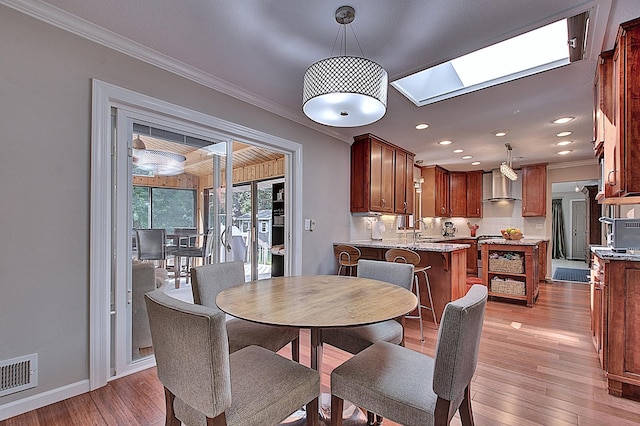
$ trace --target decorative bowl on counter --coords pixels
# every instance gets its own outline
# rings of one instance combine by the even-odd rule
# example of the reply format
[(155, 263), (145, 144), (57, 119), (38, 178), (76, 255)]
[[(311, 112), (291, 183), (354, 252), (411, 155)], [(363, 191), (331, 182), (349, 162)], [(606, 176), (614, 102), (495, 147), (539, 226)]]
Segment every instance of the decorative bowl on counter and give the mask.
[(501, 233), (504, 239), (509, 240), (519, 240), (523, 238), (524, 236), (520, 230), (516, 228), (508, 228), (505, 230), (501, 230)]

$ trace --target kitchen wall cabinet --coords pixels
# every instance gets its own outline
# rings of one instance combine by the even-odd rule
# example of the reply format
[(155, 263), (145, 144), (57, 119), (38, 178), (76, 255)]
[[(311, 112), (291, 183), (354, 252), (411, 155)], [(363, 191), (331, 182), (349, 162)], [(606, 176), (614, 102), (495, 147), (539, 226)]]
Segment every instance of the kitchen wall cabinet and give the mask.
[(596, 149), (603, 143), (604, 167), (603, 174), (604, 198), (615, 204), (618, 197), (636, 196), (640, 195), (640, 169), (634, 163), (640, 156), (640, 121), (636, 119), (640, 114), (640, 54), (640, 18), (620, 25), (613, 52), (603, 52), (600, 56), (600, 60), (596, 75), (596, 97), (597, 95), (594, 132), (595, 130)]
[(468, 218), (482, 218), (482, 212), (483, 171), (479, 170), (480, 171), (471, 171), (466, 173), (467, 186), (466, 203), (467, 201), (466, 216)]
[(404, 151), (396, 149), (395, 152), (395, 213), (400, 214), (414, 214), (414, 192), (413, 171), (414, 155)]
[(449, 172), (450, 180), (449, 179), (450, 189), (450, 212), (449, 217), (467, 217), (467, 172)]
[(421, 213), (422, 217), (450, 217), (449, 193), (450, 189), (449, 182), (449, 172), (445, 169), (439, 166), (428, 166), (422, 168), (421, 175), (424, 180), (422, 187), (422, 196)]
[(592, 280), (591, 284), (592, 302), (592, 335), (595, 348), (599, 355), (602, 367), (606, 372), (608, 391), (611, 395), (636, 399), (640, 399), (640, 329), (637, 325), (640, 314), (640, 262), (627, 260), (603, 259), (595, 254), (592, 260)]
[[(351, 149), (351, 213), (364, 213), (371, 212), (392, 214), (397, 213), (412, 213), (413, 199), (413, 154), (406, 151), (370, 134), (355, 136)], [(396, 160), (399, 156), (399, 166)], [(407, 164), (411, 161), (410, 168)]]
[(546, 216), (546, 163), (541, 164), (523, 165), (522, 168), (522, 217), (542, 217)]

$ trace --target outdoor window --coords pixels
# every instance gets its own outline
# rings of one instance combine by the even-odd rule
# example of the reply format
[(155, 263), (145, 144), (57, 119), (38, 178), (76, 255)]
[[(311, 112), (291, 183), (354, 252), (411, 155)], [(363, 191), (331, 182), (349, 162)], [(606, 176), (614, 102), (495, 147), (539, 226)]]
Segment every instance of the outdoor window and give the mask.
[(163, 228), (171, 232), (177, 227), (196, 227), (196, 191), (188, 189), (179, 189), (157, 188), (142, 186), (134, 186), (132, 198), (132, 215), (134, 228)]

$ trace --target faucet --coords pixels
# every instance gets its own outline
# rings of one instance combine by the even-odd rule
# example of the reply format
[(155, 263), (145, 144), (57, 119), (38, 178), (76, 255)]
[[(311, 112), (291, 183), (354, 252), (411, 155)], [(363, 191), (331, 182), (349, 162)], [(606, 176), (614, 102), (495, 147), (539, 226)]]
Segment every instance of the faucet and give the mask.
[(418, 223), (422, 223), (424, 225), (425, 229), (428, 228), (428, 227), (425, 221), (421, 218), (417, 220), (416, 220), (413, 225), (413, 243), (415, 246), (416, 242), (416, 226)]

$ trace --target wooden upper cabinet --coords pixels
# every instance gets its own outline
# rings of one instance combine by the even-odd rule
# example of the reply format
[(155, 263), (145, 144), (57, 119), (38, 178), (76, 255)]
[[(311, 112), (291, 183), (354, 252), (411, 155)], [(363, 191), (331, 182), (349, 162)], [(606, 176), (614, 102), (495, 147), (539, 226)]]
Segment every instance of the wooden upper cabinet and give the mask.
[(467, 204), (466, 213), (466, 217), (471, 218), (478, 218), (482, 217), (482, 207), (483, 185), (483, 171), (479, 170), (479, 171), (466, 172), (467, 186), (467, 191), (466, 200)]
[(414, 197), (413, 176), (413, 167), (414, 155), (398, 149), (395, 149), (395, 213), (400, 214), (413, 214)]
[[(411, 213), (413, 204), (413, 162), (414, 154), (409, 153), (370, 134), (355, 136), (351, 149), (351, 213), (375, 212), (380, 213), (404, 213), (407, 205), (407, 214)], [(400, 152), (400, 162), (396, 159)], [(400, 163), (400, 170), (396, 169)]]
[(371, 211), (393, 213), (394, 211), (394, 179), (395, 175), (394, 168), (394, 149), (383, 143), (373, 139), (371, 142), (371, 171), (370, 200)]
[(640, 195), (640, 168), (636, 164), (640, 154), (640, 122), (637, 118), (640, 114), (640, 47), (640, 18), (620, 25), (614, 50), (601, 53), (596, 75), (596, 107), (594, 129), (596, 143), (595, 147), (603, 146), (604, 166), (603, 175), (604, 197), (614, 204), (617, 197), (634, 196)]
[(439, 166), (428, 166), (422, 168), (421, 173), (424, 180), (422, 188), (421, 217), (449, 217), (450, 210), (449, 205), (449, 172), (445, 169)]
[(522, 167), (522, 217), (546, 217), (546, 163), (542, 164), (524, 165)]
[(449, 217), (467, 217), (467, 172), (450, 172), (450, 201), (450, 213)]

